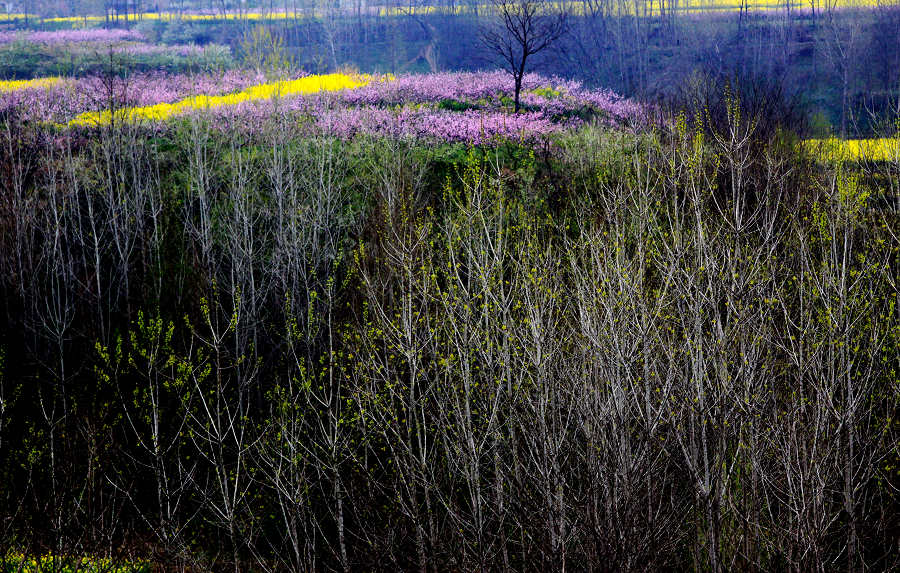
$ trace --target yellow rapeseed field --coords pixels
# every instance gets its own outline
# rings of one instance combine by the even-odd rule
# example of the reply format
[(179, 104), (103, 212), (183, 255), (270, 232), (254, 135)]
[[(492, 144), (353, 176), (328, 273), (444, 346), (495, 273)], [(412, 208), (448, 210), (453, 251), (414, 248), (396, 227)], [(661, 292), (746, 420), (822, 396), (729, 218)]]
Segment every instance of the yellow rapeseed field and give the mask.
[(840, 161), (849, 160), (892, 161), (900, 161), (900, 138), (859, 139), (843, 140), (836, 138), (820, 139), (808, 140), (803, 144), (819, 157), (825, 160), (836, 160)]
[[(593, 4), (595, 8), (611, 13), (645, 16), (651, 16), (672, 12), (692, 13), (747, 10), (752, 11), (784, 9), (788, 7), (795, 9), (815, 7), (816, 9), (852, 7), (869, 7), (879, 5), (885, 0), (748, 0), (744, 2), (740, 0), (641, 0), (623, 0), (612, 4)], [(267, 21), (300, 18), (309, 12), (302, 14), (286, 11), (265, 12), (189, 13), (180, 14), (172, 12), (147, 12), (129, 15), (128, 19), (132, 21), (147, 20), (174, 20), (197, 21), (232, 20)], [(380, 16), (392, 16), (462, 13), (473, 12), (473, 7), (462, 4), (450, 6), (412, 6), (406, 7), (374, 6), (369, 9)], [(105, 22), (106, 16), (81, 16), (45, 18), (44, 23), (70, 23)], [(586, 2), (576, 0), (559, 4), (572, 14), (583, 14), (590, 11)], [(490, 5), (478, 6), (479, 12), (490, 11)], [(313, 15), (322, 16), (321, 10), (316, 10)], [(120, 15), (118, 19), (123, 20), (125, 15)]]
[(321, 92), (357, 88), (369, 83), (373, 77), (366, 75), (335, 74), (313, 75), (293, 80), (256, 85), (235, 93), (215, 96), (201, 95), (194, 96), (172, 103), (165, 103), (124, 109), (113, 113), (108, 110), (100, 112), (89, 112), (78, 115), (67, 124), (70, 126), (96, 126), (110, 124), (115, 116), (116, 120), (135, 121), (162, 121), (174, 116), (195, 110), (211, 109), (227, 106), (237, 105), (245, 102)]
[(62, 81), (62, 79), (58, 77), (46, 77), (44, 78), (40, 78), (28, 80), (0, 80), (0, 92), (9, 92), (29, 88), (49, 87)]

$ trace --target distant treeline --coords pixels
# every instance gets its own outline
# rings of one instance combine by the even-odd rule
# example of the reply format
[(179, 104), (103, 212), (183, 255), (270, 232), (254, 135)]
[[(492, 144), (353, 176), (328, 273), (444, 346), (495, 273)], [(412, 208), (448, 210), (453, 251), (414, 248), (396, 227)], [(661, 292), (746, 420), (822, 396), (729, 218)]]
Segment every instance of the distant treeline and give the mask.
[(821, 164), (763, 112), (727, 94), (639, 134), (592, 127), (556, 137), (545, 148), (436, 146), (388, 139), (314, 137), (301, 127), (302, 117), (276, 114), (257, 127), (194, 115), (153, 129), (121, 124), (71, 133), (23, 123), (7, 111), (0, 123), (0, 554), (145, 557), (167, 570), (300, 571), (323, 570), (893, 570), (898, 563), (900, 464), (897, 164)]

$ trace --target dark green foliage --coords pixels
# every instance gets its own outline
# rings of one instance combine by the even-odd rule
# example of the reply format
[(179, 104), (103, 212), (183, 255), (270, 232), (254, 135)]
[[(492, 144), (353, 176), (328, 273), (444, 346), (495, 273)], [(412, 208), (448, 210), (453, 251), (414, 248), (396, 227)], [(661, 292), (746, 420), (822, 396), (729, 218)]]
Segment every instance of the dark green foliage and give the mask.
[(438, 102), (438, 108), (451, 111), (464, 111), (474, 109), (478, 109), (478, 106), (469, 102), (463, 102), (450, 99), (446, 99)]

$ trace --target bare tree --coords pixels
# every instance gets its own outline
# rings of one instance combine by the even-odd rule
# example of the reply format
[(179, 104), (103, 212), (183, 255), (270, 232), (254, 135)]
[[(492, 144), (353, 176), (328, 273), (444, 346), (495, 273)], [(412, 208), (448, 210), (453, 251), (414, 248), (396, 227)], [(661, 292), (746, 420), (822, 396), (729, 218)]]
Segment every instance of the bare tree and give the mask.
[(492, 7), (500, 22), (494, 22), (482, 30), (482, 40), (487, 48), (499, 57), (512, 75), (515, 83), (514, 98), (514, 111), (518, 113), (520, 106), (520, 94), (529, 59), (548, 49), (565, 34), (568, 28), (567, 13), (556, 4), (547, 0), (492, 0)]
[(849, 128), (853, 127), (855, 120), (851, 106), (851, 91), (855, 86), (859, 76), (858, 67), (854, 64), (860, 60), (860, 51), (863, 34), (863, 15), (854, 10), (849, 9), (859, 4), (849, 1), (839, 10), (835, 2), (832, 0), (825, 3), (822, 31), (817, 38), (822, 53), (834, 73), (834, 79), (839, 82), (841, 98), (840, 137), (847, 137)]
[[(649, 569), (799, 571), (898, 569), (898, 349), (897, 308), (899, 149), (880, 162), (807, 162), (773, 125), (785, 125), (739, 90), (676, 116), (648, 138), (593, 125), (559, 136), (553, 167), (566, 177), (564, 196), (534, 160), (479, 146), (450, 168), (436, 152), (405, 140), (339, 140), (310, 134), (285, 107), (273, 108), (260, 133), (199, 114), (156, 133), (164, 147), (125, 122), (71, 138), (0, 114), (0, 358), (0, 569), (19, 570), (23, 556), (47, 559), (45, 570), (63, 571), (76, 556), (134, 551), (170, 570), (302, 571), (368, 569), (498, 571), (527, 569), (644, 571)], [(879, 135), (896, 140), (897, 103)]]

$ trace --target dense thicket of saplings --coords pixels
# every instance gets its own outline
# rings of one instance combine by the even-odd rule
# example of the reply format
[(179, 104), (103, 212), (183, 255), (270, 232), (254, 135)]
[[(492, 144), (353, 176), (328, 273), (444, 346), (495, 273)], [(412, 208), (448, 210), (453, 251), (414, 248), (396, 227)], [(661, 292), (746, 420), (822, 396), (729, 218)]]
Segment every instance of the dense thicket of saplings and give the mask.
[(714, 130), (679, 119), (672, 128), (631, 135), (592, 127), (562, 137), (540, 152), (513, 146), (473, 149), (381, 140), (344, 141), (307, 135), (294, 118), (276, 116), (254, 130), (210, 124), (198, 115), (156, 130), (117, 125), (69, 136), (4, 117), (0, 125), (0, 285), (3, 307), (0, 329), (0, 553), (135, 556), (195, 570), (498, 570), (505, 569), (886, 570), (898, 566), (898, 392), (898, 219), (881, 196), (899, 180), (897, 166), (878, 165), (869, 170), (815, 163), (777, 130), (764, 138), (732, 107)]

